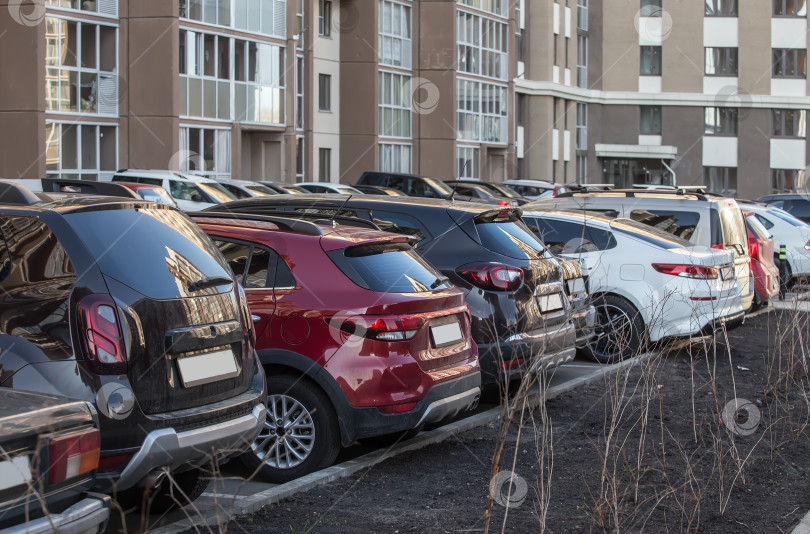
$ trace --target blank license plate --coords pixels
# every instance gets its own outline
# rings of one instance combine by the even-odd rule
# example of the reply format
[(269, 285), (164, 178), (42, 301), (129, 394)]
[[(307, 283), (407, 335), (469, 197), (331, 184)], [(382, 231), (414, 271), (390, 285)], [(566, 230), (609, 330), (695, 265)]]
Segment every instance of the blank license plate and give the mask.
[(461, 342), (463, 338), (460, 326), (458, 322), (456, 322), (438, 326), (434, 326), (430, 328), (431, 335), (434, 347), (438, 348)]
[(549, 312), (562, 309), (563, 307), (563, 303), (562, 298), (560, 293), (554, 293), (552, 294), (542, 295), (538, 297), (539, 307), (542, 312)]
[(570, 294), (574, 295), (585, 291), (585, 281), (581, 278), (576, 278), (567, 281), (568, 289)]
[(30, 461), (28, 456), (19, 456), (7, 461), (0, 462), (0, 491), (22, 485), (32, 480), (32, 473), (30, 467)]
[(237, 376), (239, 373), (232, 350), (223, 350), (204, 354), (179, 358), (178, 357), (177, 362), (182, 381), (184, 386), (189, 387), (217, 381)]
[(726, 280), (733, 279), (735, 274), (734, 269), (731, 267), (726, 266), (726, 267), (721, 268), (720, 272), (722, 280)]

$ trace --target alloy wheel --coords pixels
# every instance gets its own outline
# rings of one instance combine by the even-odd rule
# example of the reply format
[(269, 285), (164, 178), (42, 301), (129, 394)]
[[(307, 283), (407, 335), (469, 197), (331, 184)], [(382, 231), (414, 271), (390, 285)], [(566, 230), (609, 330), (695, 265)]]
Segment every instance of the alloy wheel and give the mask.
[(312, 452), (316, 440), (315, 427), (312, 415), (305, 406), (295, 399), (286, 395), (268, 395), (268, 412), (264, 427), (252, 445), (252, 449), (258, 458), (271, 467), (278, 469), (288, 469), (296, 467), (306, 460)]

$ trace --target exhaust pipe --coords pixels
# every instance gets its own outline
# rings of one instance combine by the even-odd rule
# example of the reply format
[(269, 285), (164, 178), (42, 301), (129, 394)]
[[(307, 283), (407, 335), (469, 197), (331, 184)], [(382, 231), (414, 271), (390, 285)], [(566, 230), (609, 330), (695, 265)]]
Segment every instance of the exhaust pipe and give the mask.
[(163, 482), (168, 472), (164, 469), (159, 469), (151, 472), (146, 475), (138, 484), (139, 486), (153, 490), (157, 488)]

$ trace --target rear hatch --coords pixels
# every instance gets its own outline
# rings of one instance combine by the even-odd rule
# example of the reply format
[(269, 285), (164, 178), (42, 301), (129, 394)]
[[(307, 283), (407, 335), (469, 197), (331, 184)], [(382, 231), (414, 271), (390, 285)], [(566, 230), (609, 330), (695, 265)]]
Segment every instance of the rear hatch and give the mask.
[[(125, 369), (141, 409), (146, 414), (180, 410), (212, 403), (232, 397), (248, 389), (253, 367), (250, 363), (252, 348), (249, 332), (244, 330), (238, 290), (229, 267), (218, 250), (201, 230), (179, 211), (158, 205), (137, 207), (121, 204), (108, 209), (87, 210), (66, 214), (65, 218), (82, 238), (95, 259), (116, 304), (126, 357)], [(88, 296), (78, 301), (78, 316), (83, 316)]]
[(416, 253), (403, 235), (390, 239), (366, 242), (345, 248), (326, 250), (328, 256), (343, 273), (358, 286), (369, 291), (370, 304), (362, 315), (334, 318), (332, 326), (341, 329), (351, 326), (353, 335), (364, 335), (367, 339), (365, 347), (374, 353), (388, 355), (390, 351), (409, 352), (417, 361), (422, 370), (429, 371), (446, 368), (470, 359), (474, 351), (470, 335), (470, 316), (464, 301), (464, 294)]
[(753, 292), (753, 281), (750, 275), (750, 259), (748, 255), (747, 234), (741, 210), (734, 200), (722, 202), (718, 207), (723, 239), (723, 245), (726, 250), (732, 250), (734, 254), (735, 273), (741, 285), (743, 298)]

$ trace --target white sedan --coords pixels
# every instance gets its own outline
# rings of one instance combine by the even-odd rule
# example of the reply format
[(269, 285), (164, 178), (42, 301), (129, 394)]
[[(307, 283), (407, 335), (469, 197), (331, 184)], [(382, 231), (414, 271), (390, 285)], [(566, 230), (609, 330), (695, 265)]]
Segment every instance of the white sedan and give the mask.
[(673, 337), (689, 337), (709, 334), (722, 324), (739, 324), (744, 317), (739, 284), (734, 274), (733, 256), (730, 251), (697, 246), (685, 240), (630, 219), (614, 219), (599, 214), (557, 210), (524, 212), (523, 217), (528, 226), (537, 232), (550, 251), (565, 258), (579, 260), (597, 311), (596, 335), (585, 348), (587, 355), (606, 364), (640, 353), (647, 343)]
[(774, 254), (778, 257), (780, 245), (785, 245), (789, 272), (792, 279), (810, 277), (810, 227), (804, 222), (785, 211), (775, 207), (755, 203), (741, 202), (741, 208), (753, 212), (761, 224), (772, 234), (774, 242)]

